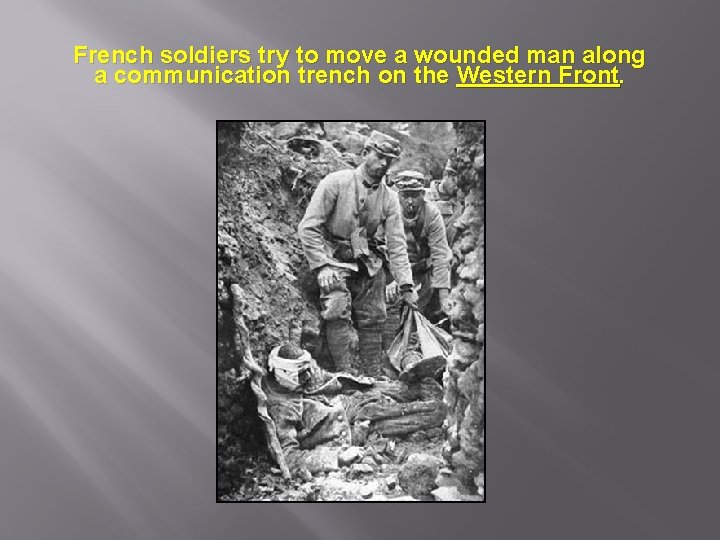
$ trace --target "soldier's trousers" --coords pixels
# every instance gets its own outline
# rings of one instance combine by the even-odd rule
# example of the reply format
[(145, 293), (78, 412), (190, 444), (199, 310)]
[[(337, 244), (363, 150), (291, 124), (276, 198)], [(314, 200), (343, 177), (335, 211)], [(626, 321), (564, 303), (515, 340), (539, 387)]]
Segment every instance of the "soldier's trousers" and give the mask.
[(321, 316), (326, 322), (326, 334), (329, 352), (337, 371), (348, 371), (352, 368), (365, 375), (376, 376), (381, 375), (382, 347), (382, 331), (386, 316), (384, 293), (385, 285), (385, 277), (382, 271), (371, 277), (363, 270), (356, 272), (342, 269), (337, 272), (343, 277), (329, 293), (321, 293)]

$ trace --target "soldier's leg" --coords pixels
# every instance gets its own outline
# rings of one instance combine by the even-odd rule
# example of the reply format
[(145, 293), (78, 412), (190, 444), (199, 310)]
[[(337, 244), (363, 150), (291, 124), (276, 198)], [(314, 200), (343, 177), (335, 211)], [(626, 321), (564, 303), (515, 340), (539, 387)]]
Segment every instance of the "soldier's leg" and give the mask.
[(387, 352), (400, 326), (400, 309), (399, 305), (393, 304), (388, 304), (386, 307), (387, 318), (383, 326), (383, 350)]
[(354, 363), (357, 350), (357, 336), (351, 322), (351, 295), (345, 280), (341, 280), (329, 293), (321, 293), (321, 316), (325, 323), (326, 336), (329, 353), (334, 363), (336, 371), (349, 371)]
[(358, 367), (363, 374), (376, 377), (382, 375), (382, 348), (383, 326), (386, 320), (385, 293), (385, 277), (383, 272), (379, 272), (374, 276), (361, 275), (350, 284), (350, 289), (353, 293), (352, 307), (358, 330), (358, 348), (359, 358)]
[[(383, 326), (383, 351), (387, 351), (389, 348), (394, 338), (400, 324), (400, 308), (397, 301), (394, 303), (386, 303), (386, 320)], [(389, 270), (385, 267), (385, 276), (386, 286), (394, 281), (394, 279)]]

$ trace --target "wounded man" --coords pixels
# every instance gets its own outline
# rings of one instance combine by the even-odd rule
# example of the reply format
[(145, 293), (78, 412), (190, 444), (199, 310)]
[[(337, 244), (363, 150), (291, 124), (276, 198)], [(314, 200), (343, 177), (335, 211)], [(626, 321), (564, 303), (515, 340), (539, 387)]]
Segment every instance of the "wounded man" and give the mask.
[(320, 368), (308, 352), (295, 346), (286, 344), (272, 350), (268, 364), (268, 376), (264, 378), (262, 387), (267, 396), (267, 409), (274, 423), (284, 458), (290, 470), (296, 473), (305, 470), (312, 474), (339, 469), (338, 455), (351, 446), (363, 446), (369, 433), (377, 433), (384, 436), (403, 436), (417, 431), (441, 426), (446, 413), (441, 386), (430, 378), (410, 385), (403, 382), (353, 376), (345, 373), (331, 373)]

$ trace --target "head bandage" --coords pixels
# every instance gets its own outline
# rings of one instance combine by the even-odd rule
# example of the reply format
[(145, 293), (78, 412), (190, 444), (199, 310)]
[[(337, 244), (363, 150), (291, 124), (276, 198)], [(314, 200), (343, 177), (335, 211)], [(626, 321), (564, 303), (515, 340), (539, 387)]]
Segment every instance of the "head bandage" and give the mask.
[(298, 390), (302, 387), (309, 381), (312, 359), (310, 353), (306, 351), (297, 359), (286, 359), (278, 355), (281, 345), (272, 350), (269, 357), (268, 366), (270, 372), (274, 374), (275, 378), (280, 385), (290, 390), (294, 391)]

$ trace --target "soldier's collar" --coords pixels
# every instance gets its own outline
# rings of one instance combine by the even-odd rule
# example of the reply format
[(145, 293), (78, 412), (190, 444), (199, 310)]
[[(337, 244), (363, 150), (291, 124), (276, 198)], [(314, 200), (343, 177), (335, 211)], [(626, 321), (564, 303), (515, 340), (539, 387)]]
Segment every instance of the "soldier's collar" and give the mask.
[(377, 190), (382, 182), (382, 178), (380, 181), (376, 182), (372, 179), (366, 174), (364, 164), (358, 167), (359, 176), (364, 186), (368, 189)]

